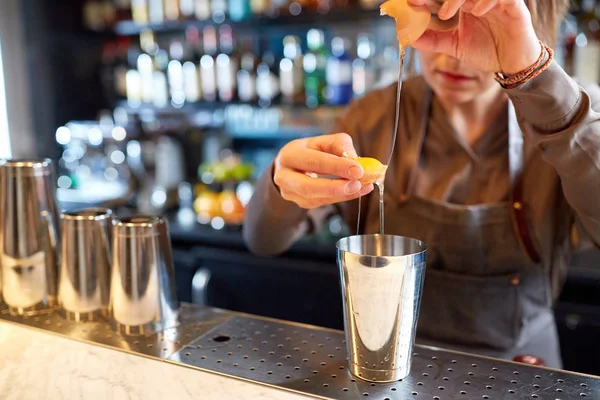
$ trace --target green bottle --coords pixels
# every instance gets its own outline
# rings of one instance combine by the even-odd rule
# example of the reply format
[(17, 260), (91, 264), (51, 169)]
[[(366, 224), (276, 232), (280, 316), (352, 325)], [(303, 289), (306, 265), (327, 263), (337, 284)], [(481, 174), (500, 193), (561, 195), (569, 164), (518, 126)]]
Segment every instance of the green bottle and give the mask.
[(305, 74), (306, 105), (310, 108), (314, 108), (325, 103), (326, 77), (326, 67), (329, 54), (325, 46), (325, 36), (323, 31), (316, 29), (310, 29), (307, 34), (307, 44), (309, 51), (304, 57), (303, 62), (303, 66)]

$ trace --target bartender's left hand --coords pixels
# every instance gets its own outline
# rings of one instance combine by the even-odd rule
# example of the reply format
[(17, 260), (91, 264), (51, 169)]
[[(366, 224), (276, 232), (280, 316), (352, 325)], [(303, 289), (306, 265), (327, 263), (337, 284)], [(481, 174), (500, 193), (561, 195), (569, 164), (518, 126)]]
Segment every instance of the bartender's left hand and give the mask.
[[(523, 71), (535, 63), (541, 52), (541, 47), (532, 23), (531, 15), (524, 0), (447, 0), (438, 12), (438, 18), (443, 21), (458, 17), (459, 22), (456, 28), (446, 31), (429, 29), (412, 46), (420, 50), (447, 54), (461, 61), (466, 65), (477, 70), (491, 72), (500, 72), (510, 75)], [(410, 4), (417, 6), (430, 4), (432, 0), (409, 0)]]

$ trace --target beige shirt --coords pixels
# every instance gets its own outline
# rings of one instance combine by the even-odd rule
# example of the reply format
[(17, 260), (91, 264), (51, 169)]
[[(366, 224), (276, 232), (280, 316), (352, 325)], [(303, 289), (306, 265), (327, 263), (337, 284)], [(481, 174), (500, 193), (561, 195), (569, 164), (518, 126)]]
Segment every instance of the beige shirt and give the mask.
[[(524, 185), (524, 201), (528, 211), (533, 235), (538, 243), (544, 266), (552, 277), (554, 291), (558, 292), (563, 276), (564, 259), (569, 248), (569, 235), (574, 222), (578, 220), (583, 228), (596, 243), (600, 243), (600, 90), (597, 85), (582, 87), (569, 77), (558, 64), (554, 63), (543, 74), (518, 88), (506, 91), (516, 110), (519, 125), (525, 136)], [(463, 143), (453, 129), (439, 102), (434, 99), (428, 121), (428, 131), (417, 173), (416, 195), (444, 202), (466, 205), (507, 201), (509, 196), (508, 159), (508, 111), (503, 114), (472, 148)], [(321, 210), (308, 212), (282, 198), (272, 180), (272, 168), (257, 183), (255, 194), (248, 207), (244, 228), (244, 237), (249, 248), (256, 253), (271, 255), (283, 252), (306, 232), (307, 220), (311, 215), (317, 225), (322, 222), (325, 214)], [(371, 93), (353, 102), (340, 117), (333, 131), (347, 133), (352, 136), (359, 155), (387, 160), (393, 131), (395, 108), (395, 85)], [(404, 82), (400, 114), (399, 136), (414, 135), (418, 129), (423, 111), (423, 96), (426, 83), (420, 76)], [(355, 227), (357, 216), (357, 200), (337, 205), (349, 227)], [(377, 207), (371, 203), (366, 220), (366, 231), (372, 233), (378, 230)], [(388, 174), (398, 165), (402, 155), (402, 146), (397, 146)], [(394, 197), (400, 194), (393, 180), (386, 180), (386, 191)]]

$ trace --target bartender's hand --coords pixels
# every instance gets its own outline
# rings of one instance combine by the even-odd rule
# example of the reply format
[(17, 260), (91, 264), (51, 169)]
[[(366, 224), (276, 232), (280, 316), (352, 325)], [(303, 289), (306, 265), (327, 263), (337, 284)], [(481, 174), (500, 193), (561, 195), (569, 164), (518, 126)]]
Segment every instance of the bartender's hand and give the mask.
[[(455, 28), (448, 30), (428, 29), (421, 38), (411, 45), (417, 49), (447, 54), (461, 61), (466, 65), (477, 70), (491, 72), (500, 72), (510, 75), (523, 71), (535, 63), (541, 52), (541, 47), (532, 22), (531, 15), (524, 0), (446, 0), (437, 13), (440, 20), (444, 21), (458, 17), (459, 21)], [(434, 12), (437, 8), (431, 5), (432, 0), (409, 0), (410, 5), (429, 5)]]
[[(342, 133), (296, 140), (289, 143), (282, 148), (275, 160), (273, 181), (278, 187), (283, 198), (294, 203), (305, 209), (311, 209), (326, 205), (355, 199), (372, 191), (373, 185), (362, 185), (358, 180), (365, 174), (362, 166), (357, 162), (349, 158), (344, 157), (344, 153), (351, 156), (357, 156), (350, 136)], [(341, 179), (331, 179), (307, 176), (307, 173), (314, 174), (331, 175)]]

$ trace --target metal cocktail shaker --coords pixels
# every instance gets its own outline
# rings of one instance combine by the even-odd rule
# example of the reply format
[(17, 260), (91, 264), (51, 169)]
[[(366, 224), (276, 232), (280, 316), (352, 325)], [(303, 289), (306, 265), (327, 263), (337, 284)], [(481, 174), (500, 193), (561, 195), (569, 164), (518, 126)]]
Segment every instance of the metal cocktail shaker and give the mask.
[(153, 216), (135, 216), (115, 221), (113, 235), (113, 255), (110, 302), (110, 313), (118, 331), (125, 334), (139, 334), (167, 329), (176, 325), (178, 305), (175, 284), (175, 275), (167, 220)]
[(34, 314), (56, 305), (58, 271), (57, 250), (58, 236), (57, 227), (58, 215), (55, 197), (54, 176), (51, 160), (9, 160), (0, 162), (0, 265), (3, 299), (12, 314)]
[(412, 358), (412, 349), (415, 337), (426, 263), (427, 248), (425, 244), (417, 240), (398, 236), (383, 235), (359, 235), (343, 238), (337, 244), (337, 260), (340, 271), (344, 304), (344, 321), (350, 372), (361, 379), (376, 382), (390, 382), (402, 379), (409, 375)]
[(110, 239), (112, 227), (112, 214), (111, 210), (100, 208), (93, 208), (78, 211), (66, 212), (61, 215), (61, 254), (59, 292), (59, 302), (63, 316), (70, 320), (81, 321), (95, 320), (107, 314), (109, 299), (111, 257), (110, 252)]

